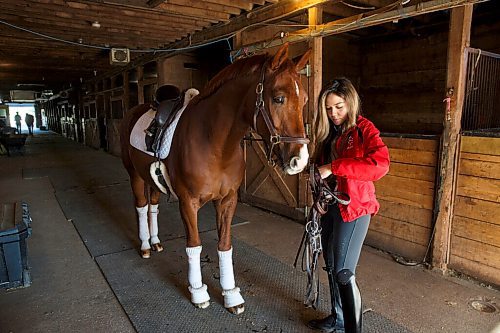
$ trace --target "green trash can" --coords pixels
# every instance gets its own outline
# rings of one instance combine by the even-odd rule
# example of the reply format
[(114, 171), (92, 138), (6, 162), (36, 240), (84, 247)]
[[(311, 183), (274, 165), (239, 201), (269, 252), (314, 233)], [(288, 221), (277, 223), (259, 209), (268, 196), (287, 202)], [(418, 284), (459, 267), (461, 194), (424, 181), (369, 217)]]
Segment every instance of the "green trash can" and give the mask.
[(28, 263), (27, 252), (27, 239), (31, 234), (31, 219), (29, 212), (28, 205), (24, 203), (15, 202), (17, 203), (0, 203), (0, 287), (6, 289), (30, 286), (31, 280)]

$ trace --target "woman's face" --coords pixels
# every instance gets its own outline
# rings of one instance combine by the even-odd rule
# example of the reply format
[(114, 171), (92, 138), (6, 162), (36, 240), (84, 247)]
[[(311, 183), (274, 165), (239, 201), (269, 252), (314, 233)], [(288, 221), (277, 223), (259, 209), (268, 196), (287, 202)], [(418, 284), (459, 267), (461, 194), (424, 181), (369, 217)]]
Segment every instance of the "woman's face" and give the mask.
[(325, 103), (327, 114), (329, 118), (334, 124), (338, 126), (344, 123), (348, 116), (348, 106), (344, 99), (334, 93), (329, 93), (326, 98)]

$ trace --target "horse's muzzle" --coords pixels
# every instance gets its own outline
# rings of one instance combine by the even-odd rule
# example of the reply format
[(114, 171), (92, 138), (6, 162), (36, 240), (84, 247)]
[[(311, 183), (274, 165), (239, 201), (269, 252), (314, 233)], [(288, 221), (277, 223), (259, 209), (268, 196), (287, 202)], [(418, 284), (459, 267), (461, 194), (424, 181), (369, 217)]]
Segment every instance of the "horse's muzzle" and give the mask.
[(304, 170), (304, 169), (307, 165), (309, 157), (307, 145), (305, 143), (301, 148), (299, 152), (299, 156), (294, 156), (290, 159), (289, 164), (285, 166), (284, 170), (286, 174), (290, 175), (294, 175)]

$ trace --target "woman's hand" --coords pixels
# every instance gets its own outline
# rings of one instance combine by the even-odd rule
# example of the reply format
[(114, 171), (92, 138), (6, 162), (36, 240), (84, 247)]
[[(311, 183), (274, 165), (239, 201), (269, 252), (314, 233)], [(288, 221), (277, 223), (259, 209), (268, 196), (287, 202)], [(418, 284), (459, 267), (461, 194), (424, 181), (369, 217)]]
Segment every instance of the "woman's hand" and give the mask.
[(324, 179), (332, 175), (331, 166), (331, 164), (325, 164), (327, 165), (323, 165), (319, 167), (318, 168), (318, 172), (319, 170), (322, 179)]

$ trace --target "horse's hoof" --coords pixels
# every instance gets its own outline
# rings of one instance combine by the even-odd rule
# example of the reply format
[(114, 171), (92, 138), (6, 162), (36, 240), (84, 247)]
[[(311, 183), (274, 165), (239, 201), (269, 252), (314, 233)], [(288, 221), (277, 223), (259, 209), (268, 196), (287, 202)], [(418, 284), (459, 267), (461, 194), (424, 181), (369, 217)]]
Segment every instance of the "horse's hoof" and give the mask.
[(152, 245), (152, 250), (158, 252), (162, 252), (164, 249), (162, 245), (160, 244), (162, 243), (157, 243)]
[(197, 308), (203, 309), (207, 308), (210, 304), (210, 302), (208, 301), (200, 303), (193, 303), (193, 305)]
[(245, 309), (244, 304), (241, 304), (236, 306), (230, 307), (228, 307), (227, 310), (231, 313), (235, 315), (238, 315), (244, 312)]
[(141, 257), (145, 259), (149, 259), (151, 256), (151, 250), (149, 249), (145, 250), (141, 250)]

